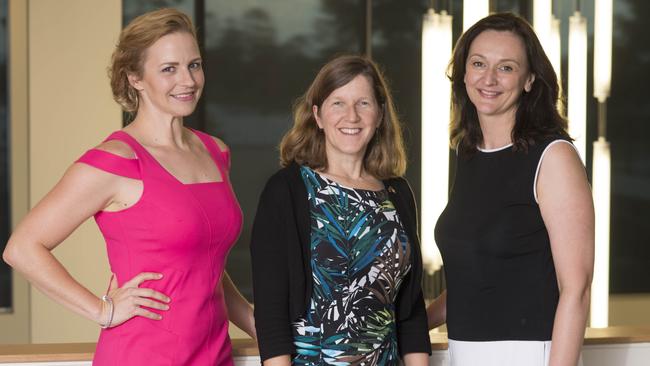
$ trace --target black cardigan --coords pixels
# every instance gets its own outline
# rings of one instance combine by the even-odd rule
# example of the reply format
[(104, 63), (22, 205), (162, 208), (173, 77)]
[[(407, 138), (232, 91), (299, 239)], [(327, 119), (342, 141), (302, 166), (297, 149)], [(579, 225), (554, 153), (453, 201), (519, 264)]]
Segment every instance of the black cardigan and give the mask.
[[(300, 174), (300, 167), (294, 163), (277, 172), (268, 180), (260, 198), (253, 226), (250, 249), (252, 258), (255, 323), (260, 354), (262, 361), (275, 356), (296, 354), (293, 342), (292, 323), (307, 312), (312, 293), (312, 279), (310, 261), (310, 211), (307, 192)], [(399, 351), (402, 356), (408, 353), (431, 353), (426, 314), (421, 285), (422, 271), (422, 262), (417, 229), (417, 210), (412, 192), (406, 180), (400, 177), (383, 181), (411, 243), (411, 269), (402, 284), (396, 300), (397, 334)]]

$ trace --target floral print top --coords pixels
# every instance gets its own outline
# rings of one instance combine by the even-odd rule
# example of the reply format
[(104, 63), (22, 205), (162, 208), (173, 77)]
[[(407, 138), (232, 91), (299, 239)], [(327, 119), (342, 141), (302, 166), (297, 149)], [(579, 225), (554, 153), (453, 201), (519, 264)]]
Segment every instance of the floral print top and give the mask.
[(397, 365), (399, 361), (394, 305), (401, 283), (410, 269), (410, 247), (407, 236), (395, 209), (385, 190), (377, 191), (347, 188), (319, 174), (308, 167), (301, 166), (301, 175), (307, 189), (311, 215), (311, 266), (314, 285), (310, 305), (305, 315), (293, 324), (294, 343), (297, 349), (292, 362), (299, 365)]

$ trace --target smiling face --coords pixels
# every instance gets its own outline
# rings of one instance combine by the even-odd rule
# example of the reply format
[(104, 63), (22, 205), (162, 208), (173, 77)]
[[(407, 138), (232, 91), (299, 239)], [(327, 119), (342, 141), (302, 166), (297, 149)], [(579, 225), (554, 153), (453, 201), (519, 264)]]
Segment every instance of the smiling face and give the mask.
[(471, 44), (466, 62), (466, 69), (464, 80), (467, 93), (469, 98), (476, 108), (480, 121), (505, 118), (510, 123), (514, 124), (519, 97), (525, 91), (530, 91), (535, 77), (530, 73), (524, 44), (521, 38), (509, 31), (502, 31), (486, 30), (477, 36)]
[(186, 32), (176, 32), (164, 36), (159, 39), (146, 50), (142, 76), (129, 75), (129, 80), (131, 84), (138, 92), (141, 100), (139, 109), (147, 109), (153, 113), (174, 117), (183, 117), (193, 113), (204, 86), (204, 76), (200, 54), (196, 41), (192, 35)]
[(324, 100), (320, 108), (313, 106), (313, 113), (319, 128), (324, 131), (326, 151), (328, 161), (339, 159), (363, 159), (366, 149), (380, 123), (381, 115), (381, 109), (376, 99), (369, 79), (362, 75), (358, 75), (344, 86), (337, 88)]

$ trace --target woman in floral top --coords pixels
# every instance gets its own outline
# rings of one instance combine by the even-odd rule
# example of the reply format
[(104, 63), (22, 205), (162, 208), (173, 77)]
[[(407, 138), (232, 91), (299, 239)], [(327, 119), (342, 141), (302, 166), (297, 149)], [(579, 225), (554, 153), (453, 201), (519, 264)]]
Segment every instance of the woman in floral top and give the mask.
[(407, 168), (400, 127), (385, 80), (372, 61), (358, 56), (342, 56), (331, 61), (323, 67), (306, 93), (294, 106), (294, 127), (284, 136), (280, 149), (283, 168), (270, 178), (261, 196), (254, 224), (251, 245), (254, 284), (256, 324), (261, 357), (265, 365), (398, 365), (401, 359), (406, 365), (427, 365), (430, 351), (423, 297), (420, 285), (422, 266), (417, 232), (416, 209), (410, 186), (402, 176)]

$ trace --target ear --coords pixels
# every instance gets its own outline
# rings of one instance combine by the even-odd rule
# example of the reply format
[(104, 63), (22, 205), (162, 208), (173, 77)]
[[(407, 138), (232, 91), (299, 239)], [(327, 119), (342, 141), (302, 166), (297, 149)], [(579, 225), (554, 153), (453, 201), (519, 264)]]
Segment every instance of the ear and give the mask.
[(319, 129), (323, 129), (323, 128), (319, 114), (319, 110), (317, 105), (313, 105), (312, 107), (312, 111), (314, 118), (316, 121), (319, 128)]
[(128, 74), (127, 76), (129, 83), (132, 87), (138, 91), (142, 91), (143, 89), (141, 78), (134, 74)]
[(535, 76), (534, 74), (530, 74), (530, 75), (524, 86), (524, 88), (525, 92), (529, 92), (532, 90), (532, 86), (535, 80)]

